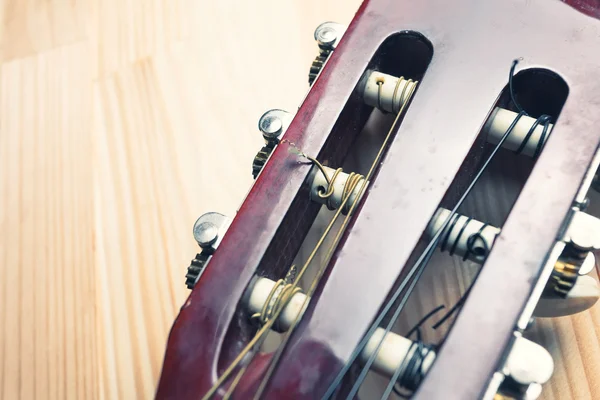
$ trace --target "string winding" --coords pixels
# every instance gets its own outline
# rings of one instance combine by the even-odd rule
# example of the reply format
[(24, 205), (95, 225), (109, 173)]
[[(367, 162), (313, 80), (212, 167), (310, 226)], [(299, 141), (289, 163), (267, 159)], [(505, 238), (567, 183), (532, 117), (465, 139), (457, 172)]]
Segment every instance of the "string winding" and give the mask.
[[(327, 399), (331, 398), (341, 383), (346, 373), (362, 350), (373, 333), (397, 301), (401, 299), (385, 329), (385, 333), (370, 357), (364, 365), (357, 379), (348, 394), (347, 399), (351, 399), (355, 397), (378, 353), (385, 337), (391, 330), (425, 268), (440, 240), (443, 233), (455, 216), (458, 210), (506, 140), (522, 117), (526, 115), (525, 111), (515, 102), (516, 107), (519, 108), (519, 112), (481, 167), (440, 228), (435, 234), (417, 260), (412, 266), (404, 279), (392, 295), (373, 322), (365, 335), (353, 352), (328, 389), (322, 399)], [(387, 399), (397, 382), (400, 367), (390, 381), (382, 399)], [(515, 67), (519, 60), (515, 60), (510, 70), (509, 79), (510, 95), (515, 103), (512, 80)], [(540, 141), (537, 148), (541, 149), (544, 142)]]
[[(288, 282), (284, 279), (280, 279), (275, 284), (269, 294), (260, 312), (253, 314), (250, 318), (258, 321), (260, 326), (264, 325), (276, 315), (278, 315), (288, 304), (295, 294), (300, 293), (301, 289)], [(273, 329), (280, 330), (276, 320)]]

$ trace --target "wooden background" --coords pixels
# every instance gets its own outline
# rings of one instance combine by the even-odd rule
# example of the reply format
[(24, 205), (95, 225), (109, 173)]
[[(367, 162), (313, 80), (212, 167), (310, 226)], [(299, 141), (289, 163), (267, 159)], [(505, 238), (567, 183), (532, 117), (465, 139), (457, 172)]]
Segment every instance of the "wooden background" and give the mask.
[[(0, 284), (0, 399), (147, 399), (153, 396), (169, 328), (188, 291), (184, 286), (185, 269), (197, 249), (190, 232), (195, 218), (209, 210), (233, 215), (251, 182), (251, 160), (263, 142), (256, 128), (257, 118), (268, 108), (296, 109), (307, 90), (307, 69), (317, 51), (311, 33), (324, 19), (349, 23), (360, 0), (262, 0), (258, 1), (124, 0), (4, 0), (0, 2)], [(593, 313), (547, 322), (546, 342), (558, 353), (557, 376), (546, 392), (546, 399), (600, 399), (598, 381), (600, 314), (597, 306)]]

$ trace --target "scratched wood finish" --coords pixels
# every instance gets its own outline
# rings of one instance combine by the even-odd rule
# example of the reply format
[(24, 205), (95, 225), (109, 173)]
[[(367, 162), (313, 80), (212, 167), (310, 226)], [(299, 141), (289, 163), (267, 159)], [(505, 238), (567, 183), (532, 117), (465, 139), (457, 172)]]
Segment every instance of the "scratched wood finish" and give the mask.
[[(316, 49), (311, 37), (314, 27), (323, 20), (350, 21), (360, 1), (257, 1), (197, 2), (178, 0), (0, 1), (0, 158), (0, 330), (0, 399), (97, 398), (120, 399), (151, 398), (161, 366), (167, 332), (188, 291), (183, 286), (184, 269), (196, 250), (189, 231), (196, 216), (209, 209), (233, 214), (250, 184), (250, 162), (262, 142), (255, 129), (257, 117), (268, 108), (296, 109), (306, 89), (306, 72)], [(573, 399), (600, 398), (598, 383), (600, 311), (599, 307), (575, 317), (540, 322), (538, 336), (551, 348), (557, 364), (555, 377), (544, 393), (546, 399)], [(421, 299), (420, 311), (439, 301), (454, 303), (469, 274), (457, 266), (439, 288), (441, 298)]]

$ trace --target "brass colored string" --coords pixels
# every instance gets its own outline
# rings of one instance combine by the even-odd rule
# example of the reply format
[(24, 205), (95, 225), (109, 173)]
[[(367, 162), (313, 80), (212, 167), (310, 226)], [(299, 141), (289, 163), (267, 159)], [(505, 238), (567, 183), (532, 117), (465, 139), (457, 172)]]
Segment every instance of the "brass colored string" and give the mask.
[[(348, 188), (347, 195), (343, 197), (342, 202), (298, 274), (294, 279), (289, 290), (295, 291), (300, 280), (325, 240), (349, 199), (351, 194), (359, 183), (362, 183), (358, 194), (351, 205), (349, 213), (345, 218), (332, 243), (325, 258), (325, 262), (321, 265), (308, 291), (301, 309), (305, 310), (323, 274), (344, 231), (348, 224), (353, 211), (366, 188), (366, 183), (372, 176), (374, 171), (380, 160), (384, 150), (407, 104), (406, 101), (400, 109), (378, 153), (371, 166), (366, 178), (361, 175), (355, 174), (350, 183), (354, 186)], [(210, 399), (238, 366), (241, 362), (255, 347), (259, 347), (264, 341), (268, 332), (272, 327), (285, 307), (286, 303), (282, 303), (282, 307), (278, 307), (250, 341), (232, 362), (201, 400), (206, 400)], [(302, 311), (297, 316), (285, 335), (283, 341), (275, 353), (254, 398), (259, 399), (270, 378), (286, 344), (289, 340), (291, 334), (297, 325), (302, 314)], [(299, 155), (303, 156), (312, 161), (322, 171), (330, 187), (332, 182), (320, 162), (297, 149), (294, 144), (287, 141)], [(242, 367), (236, 378), (228, 390), (230, 396), (247, 367)], [(411, 97), (416, 85), (409, 90), (406, 99)], [(401, 96), (403, 99), (408, 86), (404, 86)], [(247, 363), (254, 357), (252, 353)], [(281, 143), (287, 142), (284, 138)]]
[[(329, 248), (325, 258), (319, 268), (315, 277), (306, 293), (305, 299), (301, 309), (305, 310), (318, 285), (349, 222), (352, 214), (366, 188), (366, 184), (372, 177), (377, 166), (378, 166), (384, 151), (408, 103), (415, 89), (418, 81), (407, 91), (408, 85), (405, 85), (400, 97), (408, 99), (402, 105), (375, 158), (364, 180), (362, 176), (353, 184), (362, 183), (358, 194), (352, 203), (349, 211)], [(286, 346), (290, 339), (292, 333), (300, 320), (302, 313), (299, 313), (286, 333), (282, 342), (271, 359), (270, 365), (253, 399), (258, 400), (264, 391)], [(348, 194), (343, 199), (342, 203), (333, 218), (330, 224), (319, 241), (318, 245), (319, 247), (327, 233), (332, 224), (337, 218), (350, 197)], [(311, 255), (310, 260), (314, 257), (315, 249)], [(354, 188), (348, 192), (353, 193)]]

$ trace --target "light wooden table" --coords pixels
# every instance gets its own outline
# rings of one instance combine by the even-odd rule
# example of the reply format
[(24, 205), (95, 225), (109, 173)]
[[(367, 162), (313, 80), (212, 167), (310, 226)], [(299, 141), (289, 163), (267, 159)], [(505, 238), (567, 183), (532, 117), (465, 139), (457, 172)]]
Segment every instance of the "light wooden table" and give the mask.
[[(0, 53), (0, 262), (0, 399), (119, 399), (152, 398), (160, 371), (165, 341), (172, 322), (187, 293), (184, 284), (185, 269), (197, 249), (190, 232), (196, 216), (210, 210), (233, 214), (251, 183), (251, 160), (263, 141), (255, 128), (259, 115), (268, 108), (296, 109), (307, 89), (307, 71), (316, 49), (311, 33), (324, 19), (349, 23), (360, 0), (263, 0), (259, 1), (105, 0), (72, 1), (62, 0), (6, 0), (0, 3), (2, 22)], [(546, 392), (546, 399), (600, 398), (598, 376), (600, 313), (597, 308), (576, 317), (549, 322), (548, 344), (560, 347), (557, 376)]]

